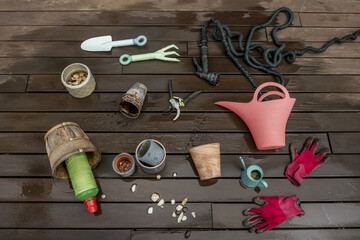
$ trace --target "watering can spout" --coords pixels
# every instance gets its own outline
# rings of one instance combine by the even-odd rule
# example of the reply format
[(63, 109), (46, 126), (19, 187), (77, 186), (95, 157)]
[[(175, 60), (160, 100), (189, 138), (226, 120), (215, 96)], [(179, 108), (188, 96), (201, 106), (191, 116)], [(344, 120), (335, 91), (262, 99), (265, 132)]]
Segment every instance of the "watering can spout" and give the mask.
[(245, 113), (246, 115), (247, 109), (247, 105), (246, 103), (232, 102), (226, 101), (222, 101), (220, 102), (216, 102), (215, 104), (226, 108), (230, 110), (236, 114), (240, 117), (242, 117)]

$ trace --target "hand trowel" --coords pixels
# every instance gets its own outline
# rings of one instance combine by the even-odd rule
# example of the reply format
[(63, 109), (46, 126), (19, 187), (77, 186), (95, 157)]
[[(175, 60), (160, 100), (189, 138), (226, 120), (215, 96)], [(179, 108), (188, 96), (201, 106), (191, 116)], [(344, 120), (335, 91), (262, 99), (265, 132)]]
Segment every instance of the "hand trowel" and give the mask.
[(136, 38), (132, 39), (128, 39), (115, 41), (112, 41), (112, 37), (109, 35), (105, 36), (103, 36), (91, 38), (84, 41), (81, 45), (81, 49), (88, 51), (96, 52), (101, 51), (111, 51), (112, 47), (117, 47), (130, 46), (134, 45), (141, 46), (145, 45), (147, 41), (147, 39), (145, 36), (141, 35)]

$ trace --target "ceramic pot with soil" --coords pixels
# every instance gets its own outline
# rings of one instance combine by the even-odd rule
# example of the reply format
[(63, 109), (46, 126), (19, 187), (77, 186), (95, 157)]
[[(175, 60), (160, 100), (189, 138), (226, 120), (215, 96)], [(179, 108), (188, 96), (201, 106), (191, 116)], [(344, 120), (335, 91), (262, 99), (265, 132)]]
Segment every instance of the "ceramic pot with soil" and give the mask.
[(115, 157), (113, 161), (112, 166), (115, 172), (119, 175), (123, 177), (127, 177), (132, 175), (134, 173), (135, 169), (135, 163), (134, 159), (130, 154), (126, 153), (121, 153)]

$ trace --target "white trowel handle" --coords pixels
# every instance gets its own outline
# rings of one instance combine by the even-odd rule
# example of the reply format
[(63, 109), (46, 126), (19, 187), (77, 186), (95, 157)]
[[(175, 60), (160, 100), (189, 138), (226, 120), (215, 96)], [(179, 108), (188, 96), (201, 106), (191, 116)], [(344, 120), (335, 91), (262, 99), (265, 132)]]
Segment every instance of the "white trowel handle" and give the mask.
[(147, 38), (143, 35), (141, 35), (136, 38), (132, 39), (128, 39), (116, 41), (113, 41), (109, 43), (107, 43), (113, 47), (117, 47), (130, 46), (134, 45), (141, 46), (145, 45), (147, 41)]

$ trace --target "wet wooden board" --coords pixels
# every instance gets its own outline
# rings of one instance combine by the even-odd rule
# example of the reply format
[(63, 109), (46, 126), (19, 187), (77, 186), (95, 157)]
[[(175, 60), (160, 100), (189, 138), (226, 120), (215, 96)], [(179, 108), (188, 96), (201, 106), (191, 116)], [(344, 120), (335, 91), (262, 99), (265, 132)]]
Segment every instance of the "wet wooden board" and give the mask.
[[(289, 151), (287, 146), (281, 149), (262, 151), (257, 150), (250, 133), (183, 133), (133, 133), (87, 133), (93, 144), (99, 148), (102, 153), (111, 153), (128, 152), (132, 153), (143, 139), (155, 139), (163, 143), (168, 154), (173, 153), (179, 154), (188, 153), (188, 150), (192, 147), (207, 143), (218, 142), (221, 144), (221, 153), (225, 154), (266, 153), (273, 154), (280, 153), (285, 154)], [(0, 153), (45, 153), (46, 151), (43, 139), (45, 133), (0, 133)], [(301, 146), (306, 138), (310, 136), (319, 138), (324, 147), (328, 147), (328, 140), (326, 134), (286, 134), (286, 143), (293, 143)], [(12, 141), (7, 141), (11, 137)]]
[[(9, 94), (5, 93), (0, 95), (0, 101), (7, 101), (7, 105), (0, 105), (0, 111), (34, 111), (49, 112), (62, 111), (66, 112), (75, 111), (84, 112), (88, 111), (99, 112), (119, 112), (118, 105), (123, 94), (115, 93), (95, 93), (86, 98), (80, 99), (74, 98), (66, 93), (42, 93), (20, 94)], [(309, 112), (328, 111), (337, 111), (341, 112), (350, 111), (359, 111), (360, 107), (358, 103), (360, 98), (360, 93), (319, 93), (315, 94), (309, 93), (294, 93), (290, 96), (296, 99), (293, 112), (305, 111)], [(206, 111), (219, 112), (228, 112), (230, 111), (213, 103), (223, 101), (230, 101), (248, 103), (253, 97), (253, 93), (223, 93), (220, 95), (208, 93), (203, 93), (195, 98), (195, 100), (189, 103), (185, 108), (181, 109), (182, 112)], [(148, 93), (147, 99), (142, 108), (142, 112), (148, 112), (152, 111), (161, 112), (168, 107), (168, 103), (169, 97), (168, 93)], [(159, 118), (168, 120), (170, 117), (159, 114)], [(185, 97), (189, 94), (177, 94), (181, 97)]]
[[(360, 227), (360, 203), (336, 203), (332, 204), (322, 203), (315, 203), (313, 204), (301, 204), (302, 208), (305, 212), (305, 215), (300, 217), (294, 217), (286, 221), (277, 228), (317, 228), (326, 226), (327, 227)], [(242, 228), (242, 221), (246, 219), (246, 218), (242, 213), (244, 209), (256, 207), (258, 205), (252, 204), (246, 204), (242, 205), (238, 204), (213, 204), (213, 223), (214, 228)]]
[[(316, 53), (308, 52), (298, 58), (302, 57), (321, 58), (359, 58), (359, 53), (355, 50), (360, 48), (360, 43), (350, 41), (342, 44), (337, 44), (328, 48), (325, 52), (321, 53)], [(327, 42), (284, 42), (286, 45), (284, 52), (290, 50), (299, 50), (309, 46), (320, 48)], [(209, 56), (214, 57), (219, 57), (227, 56), (226, 50), (220, 42), (211, 42), (208, 44), (209, 50)], [(200, 49), (197, 42), (188, 42), (188, 55), (200, 58)], [(251, 45), (258, 43), (263, 44), (268, 47), (274, 47), (272, 40), (271, 42), (265, 44), (261, 42), (252, 42)], [(255, 57), (262, 56), (260, 51), (254, 51), (250, 53)], [(238, 43), (234, 43), (235, 50)]]
[[(312, 75), (316, 74), (327, 75), (331, 74), (352, 75), (360, 74), (360, 70), (356, 67), (360, 64), (360, 59), (345, 59), (323, 58), (298, 58), (295, 62), (291, 64), (284, 62), (281, 63), (275, 70), (284, 74), (297, 74)], [(147, 62), (140, 62), (123, 66), (123, 73), (126, 74), (152, 74), (150, 73), (159, 74), (194, 74), (194, 66), (191, 58), (184, 58), (178, 63), (172, 63), (157, 61), (155, 61), (150, 64)], [(230, 59), (226, 58), (209, 58), (209, 69), (214, 72), (226, 74), (240, 74), (240, 72)], [(259, 71), (244, 65), (245, 69), (254, 74), (263, 74)], [(6, 71), (5, 65), (0, 71)]]
[[(21, 113), (0, 113), (0, 131), (11, 132), (20, 132), (48, 131), (49, 125), (54, 126), (60, 122), (72, 121), (78, 123), (84, 131), (95, 132), (168, 132), (170, 128), (174, 132), (249, 132), (248, 128), (242, 120), (234, 113), (182, 113), (181, 118), (174, 123), (172, 120), (175, 115), (162, 115), (159, 113), (142, 113), (140, 118), (135, 122), (130, 119), (124, 117), (119, 113), (87, 113), (35, 113), (31, 112)], [(360, 127), (358, 123), (360, 120), (360, 113), (351, 113), (292, 113), (289, 118), (286, 129), (287, 132), (343, 132), (360, 131)], [(30, 129), (28, 122), (33, 122)]]
[[(195, 179), (153, 179), (149, 180), (141, 179), (132, 180), (119, 178), (117, 179), (96, 179), (101, 190), (97, 202), (143, 202), (152, 203), (151, 196), (154, 192), (158, 193), (166, 202), (170, 202), (171, 198), (180, 203), (185, 197), (189, 198), (188, 202), (209, 202), (209, 198), (213, 202), (247, 202), (257, 196), (270, 196), (291, 195), (295, 194), (303, 202), (317, 202), (360, 201), (360, 197), (357, 190), (360, 188), (360, 179), (355, 178), (337, 179), (306, 179), (301, 183), (301, 187), (296, 187), (287, 179), (265, 179), (270, 188), (263, 189), (258, 193), (253, 189), (246, 189), (240, 185), (239, 178), (235, 179), (223, 179), (215, 181), (205, 181), (201, 182)], [(1, 202), (77, 202), (69, 182), (54, 181), (50, 178), (3, 178), (0, 184), (0, 189), (3, 193), (0, 198)], [(136, 190), (133, 194), (130, 190), (133, 184), (137, 184)], [(99, 198), (103, 194), (107, 195), (105, 199)]]
[[(0, 203), (0, 213), (2, 217), (0, 221), (2, 228), (12, 228), (21, 226), (23, 228), (63, 228), (67, 229), (76, 228), (102, 229), (107, 228), (187, 228), (209, 228), (212, 226), (211, 211), (211, 203), (189, 203), (187, 208), (195, 210), (198, 215), (196, 219), (189, 216), (188, 220), (178, 225), (176, 219), (171, 216), (174, 207), (170, 204), (165, 204), (164, 210), (154, 204), (144, 204), (104, 203), (98, 206), (102, 208), (96, 217), (88, 213), (84, 204), (80, 203), (25, 203), (21, 204), (13, 203)], [(155, 207), (152, 215), (147, 215), (147, 209), (151, 206)]]
[[(2, 58), (3, 65), (0, 66), (0, 74), (61, 74), (62, 70), (68, 65), (74, 62), (81, 62), (88, 66), (94, 74), (121, 74), (123, 69), (123, 74), (194, 74), (195, 69), (191, 58), (180, 58), (181, 61), (176, 63), (172, 62), (166, 62), (157, 60), (131, 63), (125, 67), (119, 64), (118, 58)], [(317, 58), (298, 58), (295, 63), (289, 64), (284, 62), (278, 67), (275, 70), (285, 74), (297, 74), (312, 75), (316, 74), (325, 75), (359, 75), (360, 71), (357, 67), (360, 63), (359, 59), (318, 58)], [(225, 58), (209, 58), (209, 70), (224, 74), (241, 74), (236, 67), (230, 60)], [(246, 66), (245, 68), (252, 74), (264, 74), (255, 69)]]
[(25, 92), (26, 90), (27, 85), (28, 77), (27, 75), (0, 75), (0, 92)]
[[(187, 42), (181, 42), (173, 41), (169, 42), (161, 41), (148, 41), (146, 45), (141, 47), (136, 46), (120, 47), (116, 47), (112, 48), (112, 51), (106, 52), (90, 52), (82, 50), (80, 46), (82, 42), (76, 41), (66, 42), (32, 41), (23, 41), (9, 42), (0, 42), (0, 57), (92, 57), (90, 58), (97, 57), (102, 58), (106, 57), (117, 58), (124, 54), (140, 54), (148, 52), (154, 52), (168, 45), (174, 44), (180, 49), (176, 50), (182, 57), (187, 57)], [(64, 51), (64, 49), (72, 49), (72, 51)]]
[(359, 144), (360, 146), (360, 133), (356, 132), (358, 133), (329, 133), (329, 136), (332, 148), (334, 153), (359, 153), (360, 151)]
[(199, 0), (188, 2), (158, 2), (138, 0), (129, 1), (121, 0), (117, 1), (109, 0), (105, 0), (100, 3), (100, 2), (93, 0), (88, 1), (85, 3), (80, 0), (76, 0), (69, 3), (60, 3), (55, 0), (48, 1), (47, 5), (41, 5), (41, 0), (37, 0), (25, 3), (22, 5), (17, 4), (10, 0), (3, 0), (1, 10), (6, 11), (52, 11), (67, 10), (72, 11), (76, 10), (81, 11), (107, 11), (122, 10), (120, 11), (138, 10), (142, 11), (145, 9), (148, 11), (175, 11), (192, 11), (195, 9), (199, 11), (272, 11), (277, 9), (281, 6), (286, 6), (290, 8), (295, 12), (301, 11), (305, 0), (277, 0), (269, 2), (257, 2), (246, 0), (235, 1), (231, 0), (225, 0), (220, 2), (216, 0), (206, 1), (208, 0)]
[(359, 28), (360, 24), (359, 14), (352, 14), (346, 13), (348, 14), (330, 13), (307, 13), (303, 12), (305, 13), (300, 13), (302, 27), (328, 27), (332, 28), (343, 27), (350, 27)]
[[(297, 42), (312, 41), (329, 41), (336, 37), (341, 38), (348, 34), (352, 34), (360, 28), (338, 28), (304, 27), (300, 27), (298, 28), (294, 27), (290, 27), (277, 32), (277, 36), (280, 41), (293, 41)], [(271, 40), (270, 33), (272, 28), (267, 28), (268, 39)], [(349, 43), (356, 42), (360, 42), (359, 37), (355, 40), (348, 40)]]
[[(164, 26), (152, 27), (130, 26), (129, 27), (109, 26), (0, 26), (0, 40), (9, 40), (26, 41), (30, 40), (41, 41), (83, 41), (89, 38), (106, 35), (111, 35), (114, 40), (128, 39), (136, 37), (140, 35), (145, 35), (150, 41), (193, 41), (200, 38), (201, 32), (201, 26), (196, 26), (176, 27), (172, 26), (168, 27)], [(254, 41), (267, 41), (265, 30), (265, 28), (256, 32), (253, 37)], [(251, 27), (234, 26), (231, 30), (245, 34), (246, 34), (250, 31)]]
[[(5, 154), (0, 156), (0, 163), (7, 166), (7, 168), (0, 168), (0, 177), (51, 177), (49, 161), (47, 155), (13, 155)], [(311, 173), (307, 178), (340, 177), (356, 177), (360, 175), (360, 162), (358, 161), (359, 155), (331, 155), (329, 161)], [(265, 175), (266, 178), (285, 178), (284, 173), (285, 168), (290, 162), (290, 155), (251, 155), (241, 154), (247, 165), (257, 164), (266, 170)], [(168, 155), (167, 158), (166, 168), (160, 174), (162, 179), (172, 179), (175, 171), (178, 179), (191, 178), (198, 178), (197, 172), (194, 167), (191, 157), (188, 153), (187, 155)], [(238, 155), (222, 155), (221, 160), (222, 178), (239, 178), (240, 174), (242, 170), (242, 166)], [(116, 155), (111, 155), (103, 155), (101, 164), (93, 171), (95, 176), (101, 178), (120, 178), (113, 170), (112, 161)], [(137, 167), (134, 174), (130, 178), (136, 178), (155, 179), (158, 174), (147, 174)], [(301, 145), (297, 148), (301, 149)]]
[(109, 239), (115, 236), (117, 240), (131, 240), (131, 230), (95, 230), (91, 229), (81, 230), (71, 230), (67, 229), (57, 230), (51, 230), (45, 229), (47, 230), (31, 229), (0, 229), (0, 239), (15, 240), (21, 239), (34, 240), (46, 240), (50, 239), (65, 240), (76, 240), (82, 238), (89, 240)]
[[(245, 230), (219, 230), (207, 231), (209, 230), (202, 231), (192, 230), (190, 239), (195, 240), (217, 240), (221, 239), (225, 240), (244, 239), (258, 240), (279, 239), (287, 239), (291, 240), (306, 239), (317, 239), (338, 240), (338, 234), (345, 239), (353, 240), (357, 240), (360, 233), (360, 230), (356, 229), (336, 229), (298, 230), (300, 229), (282, 230), (277, 229), (275, 230), (266, 232), (266, 234), (251, 234)], [(181, 231), (177, 230), (169, 231), (149, 231), (143, 230), (141, 231), (134, 231), (132, 236), (132, 240), (183, 240), (185, 235), (186, 230)]]
[[(214, 11), (192, 11), (184, 11), (180, 12), (174, 11), (161, 12), (157, 11), (108, 11), (104, 12), (100, 11), (83, 12), (75, 15), (73, 11), (59, 12), (1, 12), (0, 17), (0, 25), (7, 26), (24, 25), (24, 21), (28, 25), (44, 26), (48, 25), (57, 26), (63, 26), (65, 21), (67, 25), (88, 26), (105, 25), (109, 26), (114, 25), (118, 26), (141, 25), (147, 25), (152, 26), (157, 25), (164, 26), (173, 25), (171, 26), (203, 25), (211, 18), (218, 19), (222, 24), (226, 24), (230, 26), (252, 26), (266, 22), (272, 14), (271, 12), (234, 12), (230, 11), (226, 12)], [(288, 19), (286, 14), (280, 14), (273, 25), (284, 24)], [(291, 26), (300, 26), (299, 13), (294, 13), (294, 19)]]
[[(206, 81), (199, 78), (195, 75), (105, 75), (94, 75), (97, 84), (95, 92), (125, 92), (137, 81), (144, 83), (147, 87), (149, 92), (164, 92), (168, 93), (168, 81), (172, 79), (173, 89), (174, 92), (192, 92), (200, 89), (204, 92), (212, 92), (216, 93), (223, 92), (254, 92), (247, 80), (241, 75), (223, 75), (221, 76), (219, 85), (215, 87)], [(322, 76), (316, 75), (284, 75), (285, 79), (285, 85), (289, 92), (341, 92), (359, 92), (360, 79), (360, 75), (350, 76), (346, 76), (326, 75)], [(66, 90), (61, 82), (59, 75), (30, 75), (27, 90), (29, 92), (66, 92)], [(254, 78), (259, 85), (265, 82), (276, 81), (273, 77), (265, 75), (258, 75)]]
[(360, 4), (359, 1), (349, 0), (340, 1), (332, 0), (316, 0), (314, 1), (304, 1), (304, 3), (302, 7), (301, 12), (317, 12), (324, 13), (322, 12), (341, 13), (359, 13), (358, 10), (360, 8)]

